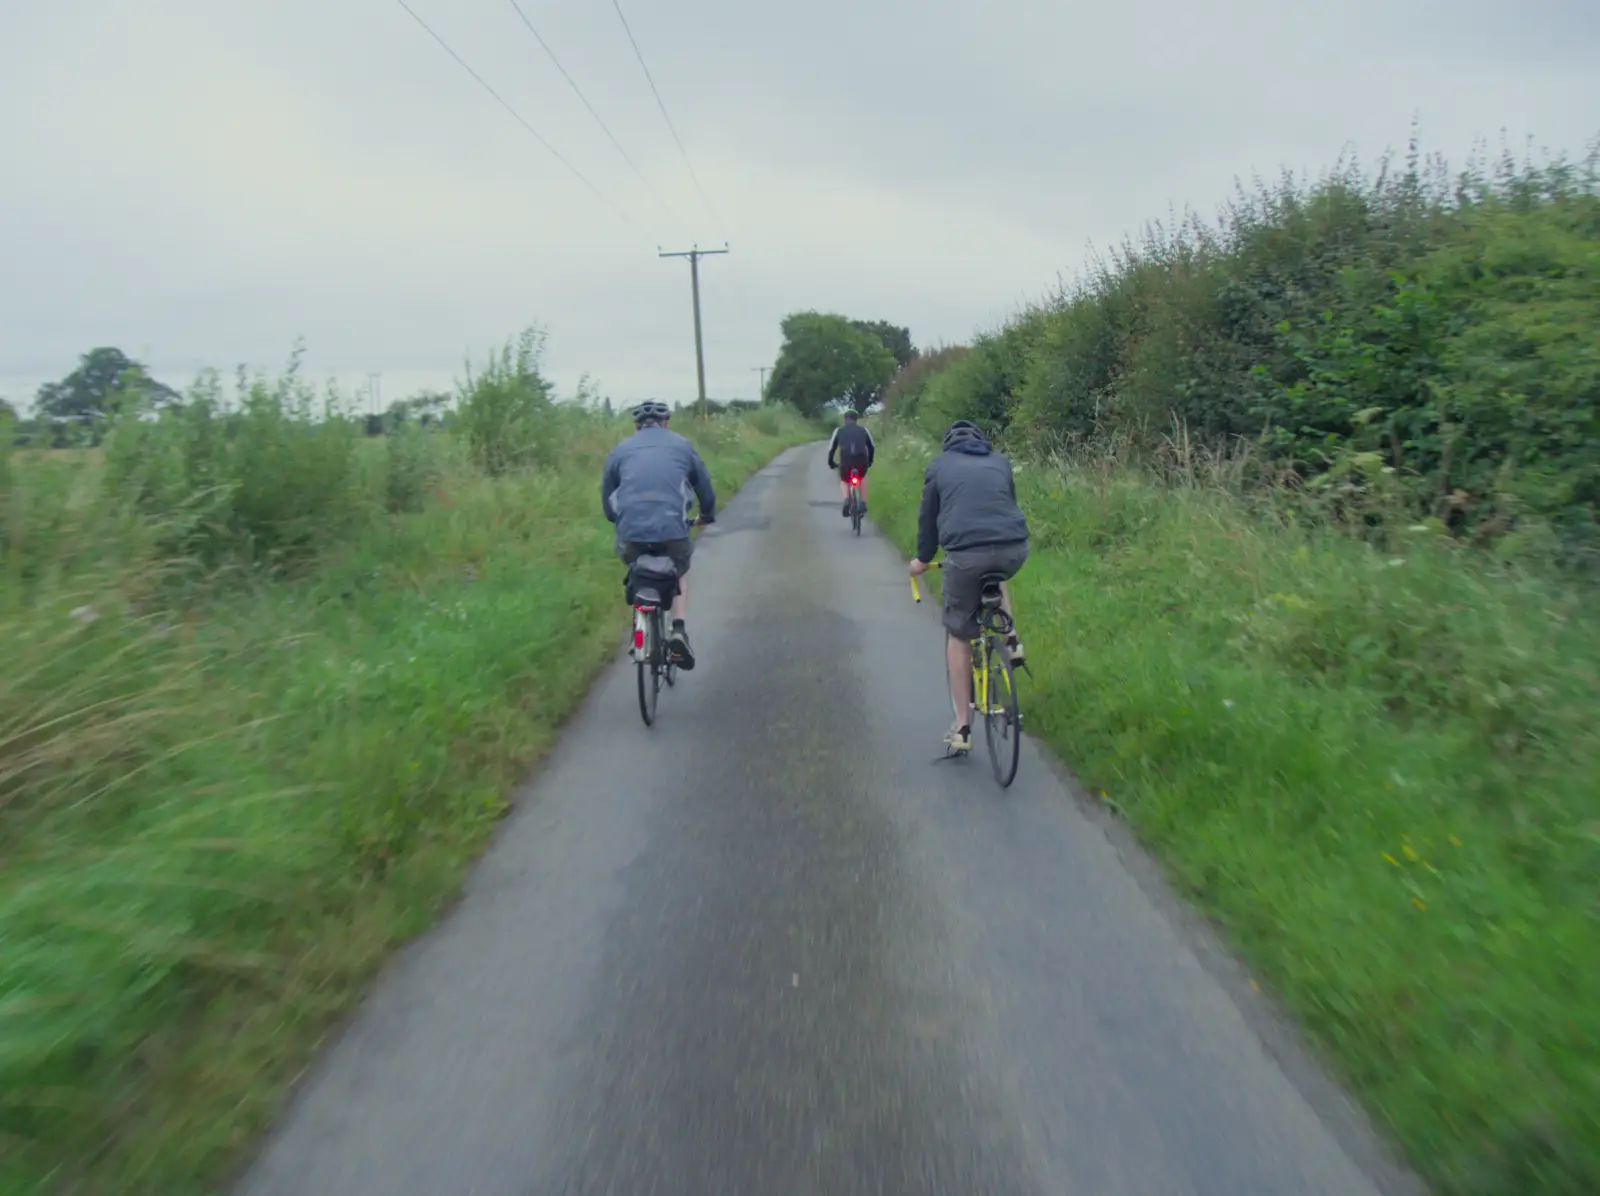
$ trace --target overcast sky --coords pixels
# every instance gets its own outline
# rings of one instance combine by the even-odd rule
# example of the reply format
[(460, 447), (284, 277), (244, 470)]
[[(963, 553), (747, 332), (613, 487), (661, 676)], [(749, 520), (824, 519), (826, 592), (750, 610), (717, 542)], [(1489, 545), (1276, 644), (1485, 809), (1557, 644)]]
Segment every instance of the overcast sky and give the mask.
[(710, 203), (702, 203), (609, 0), (517, 0), (648, 181), (642, 183), (568, 86), (507, 0), (406, 1), (602, 194), (597, 198), (450, 58), (396, 0), (0, 0), (0, 393), (16, 399), (68, 371), (85, 348), (113, 343), (182, 385), (198, 365), (276, 367), (303, 333), (311, 370), (352, 380), (382, 370), (384, 400), (438, 382), (530, 322), (549, 330), (548, 373), (568, 391), (585, 372), (613, 397), (690, 399), (695, 389), (688, 265), (656, 250), (732, 244), (702, 266), (708, 389), (715, 398), (754, 394), (757, 368), (775, 358), (782, 314), (807, 307), (908, 324), (918, 344), (963, 340), (1076, 271), (1091, 243), (1106, 245), (1176, 204), (1211, 212), (1239, 176), (1325, 168), (1348, 146), (1369, 162), (1421, 120), (1426, 148), (1461, 160), (1477, 136), (1581, 152), (1600, 129), (1600, 7), (1591, 0), (1232, 0), (1118, 0), (824, 0), (782, 5), (743, 0), (623, 0), (623, 7)]

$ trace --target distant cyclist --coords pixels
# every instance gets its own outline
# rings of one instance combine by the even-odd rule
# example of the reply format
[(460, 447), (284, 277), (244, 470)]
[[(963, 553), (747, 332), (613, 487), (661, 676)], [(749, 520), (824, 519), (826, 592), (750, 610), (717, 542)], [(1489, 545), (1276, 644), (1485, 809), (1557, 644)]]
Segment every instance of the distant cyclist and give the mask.
[(602, 481), (602, 501), (606, 518), (616, 525), (616, 553), (630, 567), (640, 555), (665, 555), (673, 561), (680, 577), (679, 591), (671, 606), (672, 625), (668, 646), (671, 660), (684, 670), (693, 670), (695, 663), (685, 628), (687, 597), (685, 576), (689, 570), (693, 551), (686, 497), (690, 490), (699, 501), (701, 524), (714, 523), (716, 499), (708, 470), (689, 440), (667, 428), (671, 413), (667, 404), (649, 399), (631, 410), (637, 432), (613, 448), (605, 464)]
[(875, 459), (875, 446), (869, 430), (858, 422), (858, 413), (852, 408), (845, 408), (842, 414), (844, 421), (834, 432), (829, 444), (828, 468), (838, 470), (843, 504), (842, 515), (850, 516), (850, 493), (849, 480), (852, 469), (861, 475), (861, 495), (864, 510), (867, 496), (866, 475)]
[[(970, 714), (972, 703), (971, 640), (978, 635), (982, 575), (992, 572), (1012, 579), (1029, 557), (1029, 534), (1026, 520), (1016, 501), (1012, 464), (1006, 456), (995, 451), (972, 421), (956, 420), (944, 434), (941, 452), (927, 467), (920, 509), (916, 558), (908, 564), (912, 577), (923, 575), (941, 546), (947, 553), (943, 568), (943, 620), (947, 633), (946, 653), (951, 701), (957, 718), (944, 742), (954, 751), (970, 751)], [(1011, 661), (1019, 666), (1025, 660), (1023, 649), (1013, 628), (1006, 644)], [(1009, 586), (1002, 584), (1002, 609), (1011, 614)]]

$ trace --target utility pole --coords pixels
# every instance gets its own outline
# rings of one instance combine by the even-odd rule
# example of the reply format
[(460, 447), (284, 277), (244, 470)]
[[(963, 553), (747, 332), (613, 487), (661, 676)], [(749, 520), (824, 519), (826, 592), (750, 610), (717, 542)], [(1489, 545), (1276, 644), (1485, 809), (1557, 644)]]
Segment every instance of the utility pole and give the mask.
[(703, 256), (726, 254), (729, 250), (726, 244), (722, 250), (699, 250), (697, 245), (689, 251), (673, 252), (663, 252), (658, 248), (658, 257), (686, 257), (690, 259), (691, 271), (698, 387), (698, 394), (702, 419), (708, 416), (705, 381), (699, 283), (699, 259)]
[(764, 401), (765, 397), (764, 380), (764, 375), (770, 367), (753, 367), (751, 372), (757, 372), (760, 376), (758, 380), (758, 400)]

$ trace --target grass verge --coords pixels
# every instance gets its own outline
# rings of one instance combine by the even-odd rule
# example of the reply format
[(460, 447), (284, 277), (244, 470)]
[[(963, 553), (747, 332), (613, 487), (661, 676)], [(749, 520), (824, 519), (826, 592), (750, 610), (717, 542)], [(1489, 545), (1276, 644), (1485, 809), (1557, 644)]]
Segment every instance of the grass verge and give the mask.
[[(0, 496), (0, 976), (0, 1192), (188, 1196), (212, 1191), (272, 1118), (290, 1083), (393, 949), (436, 919), (505, 808), (508, 791), (546, 747), (617, 643), (620, 568), (598, 506), (600, 462), (625, 429), (621, 421), (534, 410), (548, 463), (473, 465), (474, 448), (443, 432), (340, 453), (330, 424), (285, 422), (267, 402), (243, 438), (204, 440), (215, 425), (192, 404), (172, 441), (141, 424), (139, 454), (8, 464)], [(338, 532), (291, 572), (163, 557), (169, 546), (282, 540), (302, 554), (319, 533), (305, 521), (247, 520), (246, 500), (284, 482), (282, 463), (313, 468), (295, 445), (314, 440), (341, 502)], [(796, 417), (770, 410), (686, 423), (724, 498), (779, 450), (817, 434)], [(232, 512), (205, 518), (175, 483), (197, 459), (228, 485), (194, 490)], [(137, 483), (138, 509), (105, 499), (108, 468)], [(178, 455), (159, 472), (140, 466), (165, 445)]]
[[(1134, 474), (1021, 465), (1017, 485), (1033, 531), (1033, 555), (1018, 583), (1017, 612), (1035, 677), (1023, 695), (1032, 726), (1156, 851), (1177, 883), (1224, 927), (1262, 981), (1274, 988), (1438, 1193), (1454, 1196), (1572, 1196), (1600, 1191), (1600, 735), (1600, 631), (1590, 593), (1504, 570), (1419, 530), (1414, 546), (1393, 557), (1332, 531), (1301, 528), (1204, 487), (1161, 488)], [(881, 434), (872, 516), (904, 550), (913, 547), (921, 474), (932, 444), (904, 429)]]

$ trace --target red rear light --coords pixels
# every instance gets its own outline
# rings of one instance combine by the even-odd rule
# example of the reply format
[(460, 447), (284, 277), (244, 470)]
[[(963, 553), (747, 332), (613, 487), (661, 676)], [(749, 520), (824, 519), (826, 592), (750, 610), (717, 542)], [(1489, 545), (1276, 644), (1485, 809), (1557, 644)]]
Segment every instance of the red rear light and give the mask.
[(635, 629), (633, 637), (633, 645), (636, 650), (642, 650), (644, 643), (644, 633), (643, 629)]

